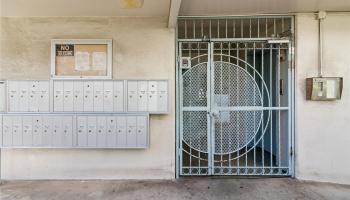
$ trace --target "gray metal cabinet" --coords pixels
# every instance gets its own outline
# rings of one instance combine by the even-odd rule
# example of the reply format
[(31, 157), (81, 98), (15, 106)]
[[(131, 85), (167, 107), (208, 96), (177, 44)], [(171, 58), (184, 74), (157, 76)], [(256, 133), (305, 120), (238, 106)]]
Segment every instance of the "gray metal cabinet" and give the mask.
[(90, 147), (96, 147), (97, 145), (97, 137), (96, 130), (97, 132), (96, 121), (96, 116), (88, 116), (87, 119), (87, 146)]
[(3, 131), (2, 122), (2, 118), (3, 120), (2, 115), (0, 115), (0, 146), (2, 146), (3, 142), (2, 144), (3, 139), (2, 141), (3, 136), (3, 132), (2, 129)]
[(137, 134), (136, 132), (137, 138), (137, 147), (142, 148), (146, 148), (148, 145), (148, 133), (147, 135), (148, 123), (147, 116), (137, 116)]
[(60, 120), (62, 121), (62, 136), (61, 134), (62, 140), (62, 146), (67, 147), (72, 147), (73, 145), (73, 120), (72, 116), (62, 116)]
[(167, 80), (128, 80), (127, 83), (127, 111), (132, 112), (148, 112), (152, 114), (164, 114), (168, 113), (169, 106), (168, 97), (169, 93), (168, 88), (169, 88)]
[(124, 112), (124, 81), (113, 80), (109, 81), (104, 81), (98, 80), (92, 81), (72, 80), (55, 80), (53, 83), (53, 111), (56, 112)]
[(88, 140), (87, 136), (88, 132), (87, 123), (87, 116), (77, 116), (76, 120), (77, 122), (77, 126), (76, 124), (77, 130), (77, 146), (80, 147), (87, 147), (88, 145)]
[(13, 113), (0, 115), (0, 133), (2, 134), (0, 143), (1, 147), (8, 148), (98, 148), (147, 148), (149, 144), (149, 117), (148, 113), (125, 113), (105, 114), (101, 113), (97, 114), (67, 114), (63, 113), (57, 114), (15, 114)]
[(8, 111), (11, 112), (49, 112), (50, 108), (50, 85), (49, 81), (16, 81), (7, 81), (8, 88), (7, 93)]
[(32, 116), (23, 116), (22, 119), (22, 123), (23, 141), (23, 146), (32, 146), (33, 144), (33, 129)]
[(113, 91), (114, 93), (113, 86), (113, 81), (104, 81), (103, 84), (103, 111), (108, 112), (110, 112), (114, 110), (113, 101)]
[(83, 93), (84, 97), (83, 104), (84, 111), (94, 111), (94, 107), (93, 109), (94, 103), (93, 97), (94, 93), (94, 87), (93, 89), (94, 83), (91, 81), (84, 81), (83, 84), (84, 85), (83, 90), (84, 90)]
[(3, 134), (3, 146), (5, 147), (12, 146), (13, 142), (12, 144), (12, 116), (3, 116), (2, 126), (4, 127), (2, 128)]
[(116, 146), (120, 148), (126, 148), (127, 140), (127, 136), (126, 131), (127, 133), (126, 122), (126, 117), (124, 116), (117, 116), (117, 144)]
[(97, 131), (97, 147), (106, 147), (106, 135), (107, 137), (106, 130), (107, 132), (106, 125), (106, 116), (98, 116), (96, 117)]
[(6, 110), (6, 85), (5, 81), (0, 81), (0, 113), (5, 112)]
[(51, 116), (43, 116), (42, 121), (42, 145), (46, 147), (48, 147), (52, 146), (52, 135), (53, 127), (52, 129), (53, 121), (55, 118)]
[(42, 146), (43, 144), (42, 140), (43, 138), (43, 130), (42, 115), (35, 115), (32, 117), (33, 133), (33, 146)]
[(103, 95), (104, 91), (103, 86), (103, 81), (94, 81), (93, 84), (93, 89), (94, 93), (93, 98), (93, 111), (98, 112), (102, 112), (104, 110), (103, 105), (104, 102), (102, 101), (104, 100)]
[(19, 116), (12, 116), (12, 145), (15, 146), (22, 146), (23, 142), (22, 131), (22, 118)]
[(135, 147), (137, 146), (137, 142), (136, 131), (137, 123), (136, 116), (128, 116), (126, 117), (127, 133), (126, 132), (127, 137), (126, 142), (127, 142), (126, 146), (130, 148)]
[(113, 110), (116, 112), (123, 112), (125, 108), (124, 99), (124, 81), (113, 81)]
[(106, 146), (109, 147), (116, 147), (117, 143), (117, 117), (115, 116), (107, 116), (106, 119)]

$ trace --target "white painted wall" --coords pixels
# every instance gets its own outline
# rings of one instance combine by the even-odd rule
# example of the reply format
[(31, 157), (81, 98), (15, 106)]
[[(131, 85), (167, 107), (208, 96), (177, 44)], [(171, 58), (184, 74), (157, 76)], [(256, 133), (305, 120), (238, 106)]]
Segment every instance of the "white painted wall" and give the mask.
[[(175, 72), (174, 31), (166, 28), (168, 21), (164, 18), (101, 18), (2, 18), (0, 36), (0, 49), (1, 53), (0, 68), (0, 79), (49, 79), (50, 38), (112, 38), (114, 42), (114, 70), (113, 75), (115, 79), (135, 78), (157, 78), (170, 80), (170, 94), (171, 112), (167, 116), (151, 116), (151, 148), (147, 150), (47, 150), (34, 149), (12, 150), (2, 150), (1, 178), (10, 179), (85, 179), (174, 178), (175, 172), (175, 115), (174, 111), (175, 99), (174, 93), (175, 81)], [(324, 50), (325, 76), (344, 76), (344, 87), (342, 100), (333, 102), (313, 102), (305, 100), (305, 77), (317, 76), (317, 22), (313, 14), (299, 14), (296, 18), (296, 147), (296, 176), (301, 179), (342, 183), (350, 183), (350, 95), (349, 91), (350, 69), (350, 14), (329, 14), (324, 23)]]
[(16, 150), (8, 149), (2, 150), (1, 174), (3, 179), (135, 179), (170, 179), (175, 177), (175, 55), (174, 30), (167, 28), (167, 18), (115, 18), (97, 17), (93, 18), (2, 18), (0, 45), (1, 56), (0, 69), (0, 79), (49, 79), (50, 71), (50, 39), (55, 38), (113, 38), (113, 79), (170, 79), (170, 115), (151, 115), (150, 130), (150, 148), (146, 150), (102, 150), (46, 149), (20, 149)]
[(344, 78), (344, 86), (342, 99), (340, 101), (328, 102), (314, 102), (305, 100), (305, 78), (317, 76), (317, 72), (318, 62), (317, 57), (318, 23), (313, 14), (299, 14), (296, 18), (296, 125), (296, 177), (300, 179), (341, 183), (350, 184), (350, 94), (349, 90), (350, 72), (350, 14), (328, 14), (324, 22), (324, 76), (340, 76)]

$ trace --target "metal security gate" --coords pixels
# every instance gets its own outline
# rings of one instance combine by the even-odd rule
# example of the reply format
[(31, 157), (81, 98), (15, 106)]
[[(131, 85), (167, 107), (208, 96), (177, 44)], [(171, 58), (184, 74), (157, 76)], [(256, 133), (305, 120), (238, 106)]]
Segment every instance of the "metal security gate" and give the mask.
[(189, 68), (181, 68), (181, 62), (178, 66), (178, 170), (179, 175), (292, 175), (293, 158), (292, 153), (292, 94), (292, 73), (291, 44), (289, 40), (256, 38), (250, 39), (240, 38), (242, 39), (215, 39), (210, 40), (180, 39), (178, 45), (178, 57), (180, 63), (182, 58), (190, 58)]

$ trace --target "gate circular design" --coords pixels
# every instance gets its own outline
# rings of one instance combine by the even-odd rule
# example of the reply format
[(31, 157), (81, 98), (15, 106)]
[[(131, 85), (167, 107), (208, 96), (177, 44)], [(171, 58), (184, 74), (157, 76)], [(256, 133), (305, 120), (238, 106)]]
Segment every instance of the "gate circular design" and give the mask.
[[(194, 66), (183, 74), (183, 106), (186, 107), (196, 108), (201, 107), (207, 107), (207, 75), (207, 63), (201, 63)], [(207, 122), (208, 124), (207, 116), (207, 112), (205, 108), (204, 111), (183, 111), (183, 139), (191, 149), (192, 148), (204, 152), (208, 152), (208, 143)]]
[[(213, 118), (215, 126), (214, 138), (215, 140), (215, 154), (226, 154), (235, 152), (247, 146), (253, 140), (261, 126), (263, 110), (261, 108), (263, 105), (261, 91), (263, 87), (259, 88), (258, 83), (260, 84), (263, 81), (254, 69), (248, 71), (247, 68), (241, 67), (234, 64), (220, 61), (213, 62), (214, 71), (213, 78), (208, 80), (214, 80), (214, 90), (212, 91), (214, 107), (211, 109), (222, 108), (215, 118)], [(207, 99), (205, 94), (210, 94), (207, 90), (207, 63), (201, 63), (188, 70), (183, 74), (183, 107), (207, 107)], [(194, 111), (183, 111), (183, 141), (192, 148), (202, 152), (208, 152), (207, 127), (207, 111)]]
[(215, 107), (222, 108), (217, 117), (214, 118), (215, 124), (215, 154), (226, 154), (235, 152), (247, 146), (255, 137), (261, 125), (263, 110), (261, 109), (262, 105), (262, 96), (257, 81), (259, 82), (263, 81), (256, 73), (254, 77), (255, 70), (248, 71), (246, 66), (239, 66), (231, 63), (216, 61), (214, 64), (214, 99)]

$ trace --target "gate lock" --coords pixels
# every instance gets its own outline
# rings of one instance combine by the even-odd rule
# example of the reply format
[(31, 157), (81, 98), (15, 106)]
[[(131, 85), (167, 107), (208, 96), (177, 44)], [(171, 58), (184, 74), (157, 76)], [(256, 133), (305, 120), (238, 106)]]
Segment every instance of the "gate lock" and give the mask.
[(220, 113), (218, 110), (215, 110), (211, 112), (208, 111), (209, 116), (211, 117), (218, 118)]

